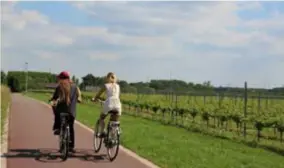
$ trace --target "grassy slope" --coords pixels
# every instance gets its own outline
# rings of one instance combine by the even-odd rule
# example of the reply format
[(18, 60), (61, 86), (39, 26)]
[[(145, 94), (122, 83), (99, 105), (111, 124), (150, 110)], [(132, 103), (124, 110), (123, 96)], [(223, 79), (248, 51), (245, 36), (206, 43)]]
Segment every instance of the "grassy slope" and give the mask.
[[(171, 126), (166, 126), (152, 121), (125, 115), (121, 118), (122, 126), (122, 144), (127, 147), (136, 152), (141, 156), (147, 158), (162, 167), (167, 168), (268, 168), (266, 167), (281, 168), (284, 164), (284, 158), (276, 153), (265, 151), (267, 150), (256, 148), (251, 148), (242, 144), (195, 133), (189, 132), (185, 130)], [(100, 107), (95, 105), (78, 105), (78, 114), (77, 119), (88, 126), (93, 127), (93, 124), (99, 115)], [(49, 95), (30, 93), (27, 95), (44, 101), (48, 100)]]
[(7, 109), (11, 98), (10, 96), (10, 92), (8, 88), (6, 86), (2, 85), (1, 86), (1, 141), (2, 143), (2, 138), (3, 132), (5, 121), (7, 117)]

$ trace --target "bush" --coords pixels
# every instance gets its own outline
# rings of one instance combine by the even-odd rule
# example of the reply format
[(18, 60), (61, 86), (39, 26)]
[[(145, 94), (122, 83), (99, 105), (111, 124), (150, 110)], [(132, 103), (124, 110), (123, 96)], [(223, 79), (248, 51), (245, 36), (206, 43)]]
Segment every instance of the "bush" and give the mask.
[(12, 76), (8, 76), (8, 85), (10, 88), (12, 92), (20, 92), (21, 91), (21, 87), (20, 83), (18, 79)]
[[(33, 72), (29, 71), (28, 74), (28, 89), (45, 89), (46, 84), (51, 83), (55, 83), (56, 81), (56, 75), (54, 74), (49, 73), (45, 72)], [(9, 71), (7, 75), (8, 85), (10, 87), (12, 92), (20, 92), (25, 90), (26, 78), (26, 72), (22, 71)]]
[(5, 123), (5, 121), (7, 117), (7, 111), (9, 103), (11, 100), (10, 91), (8, 87), (4, 85), (1, 85), (1, 133), (3, 133), (3, 127)]

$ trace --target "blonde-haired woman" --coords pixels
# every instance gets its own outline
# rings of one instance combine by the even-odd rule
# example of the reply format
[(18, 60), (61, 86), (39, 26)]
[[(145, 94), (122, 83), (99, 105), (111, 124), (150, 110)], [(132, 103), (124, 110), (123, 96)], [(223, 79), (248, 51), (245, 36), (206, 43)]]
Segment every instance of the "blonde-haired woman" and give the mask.
[(114, 110), (118, 112), (117, 114), (112, 114), (111, 117), (111, 121), (118, 121), (120, 114), (121, 116), (122, 107), (121, 109), (120, 94), (120, 87), (117, 83), (117, 79), (114, 73), (110, 72), (109, 72), (106, 77), (106, 82), (93, 99), (93, 101), (95, 101), (99, 99), (102, 93), (106, 92), (106, 99), (103, 106), (103, 110), (100, 116), (100, 132), (103, 137), (105, 134), (104, 127), (105, 129), (105, 124), (104, 120), (108, 114), (109, 112)]

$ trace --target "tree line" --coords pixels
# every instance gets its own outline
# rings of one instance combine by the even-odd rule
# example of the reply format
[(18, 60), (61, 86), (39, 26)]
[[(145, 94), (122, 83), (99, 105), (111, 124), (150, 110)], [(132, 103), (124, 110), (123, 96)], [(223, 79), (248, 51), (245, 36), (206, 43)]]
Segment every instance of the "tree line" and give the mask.
[[(206, 81), (200, 84), (199, 83), (187, 82), (180, 80), (154, 80), (154, 79), (147, 82), (128, 82), (124, 80), (119, 80), (118, 82), (120, 85), (122, 92), (127, 93), (142, 93), (146, 94), (163, 93), (173, 92), (176, 93), (194, 93), (207, 94), (222, 93), (241, 94), (244, 92), (244, 88), (232, 87), (216, 87), (211, 84), (210, 81)], [(25, 91), (26, 75), (27, 75), (25, 71), (8, 71), (7, 74), (1, 70), (1, 83), (6, 84), (10, 87), (12, 91), (17, 92)], [(28, 71), (28, 89), (35, 89), (33, 90), (45, 89), (47, 84), (56, 82), (56, 74), (51, 73), (47, 72), (42, 72)], [(79, 83), (79, 78), (73, 75), (72, 77), (72, 81), (79, 85), (82, 90), (86, 90), (87, 86), (102, 86), (105, 81), (105, 76), (95, 76), (90, 73), (80, 78), (83, 80)], [(267, 89), (261, 89), (249, 88), (248, 92), (252, 94), (279, 95), (284, 95), (284, 87), (277, 87), (279, 88)]]

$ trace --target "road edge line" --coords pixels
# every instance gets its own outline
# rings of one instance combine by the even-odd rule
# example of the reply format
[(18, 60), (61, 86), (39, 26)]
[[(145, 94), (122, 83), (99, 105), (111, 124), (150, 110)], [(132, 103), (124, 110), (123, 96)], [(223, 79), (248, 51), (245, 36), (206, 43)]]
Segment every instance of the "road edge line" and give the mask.
[[(161, 168), (148, 160), (140, 156), (134, 152), (121, 145), (120, 146), (120, 150), (121, 150), (130, 156), (147, 166), (151, 168)], [(76, 125), (77, 124), (88, 131), (92, 133), (94, 132), (93, 130), (79, 121), (77, 120), (75, 120)], [(43, 105), (51, 109), (51, 106), (48, 104), (40, 100), (27, 96), (23, 95), (26, 97), (33, 100), (38, 102)]]
[[(6, 116), (3, 132), (4, 130), (3, 136), (1, 142), (1, 168), (7, 168), (7, 158), (5, 157), (5, 153), (6, 154), (8, 150), (9, 136), (9, 126), (10, 112), (10, 108), (12, 103), (10, 102), (9, 101), (8, 108), (6, 110), (7, 114), (7, 118)], [(11, 100), (12, 102), (12, 99)]]

